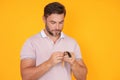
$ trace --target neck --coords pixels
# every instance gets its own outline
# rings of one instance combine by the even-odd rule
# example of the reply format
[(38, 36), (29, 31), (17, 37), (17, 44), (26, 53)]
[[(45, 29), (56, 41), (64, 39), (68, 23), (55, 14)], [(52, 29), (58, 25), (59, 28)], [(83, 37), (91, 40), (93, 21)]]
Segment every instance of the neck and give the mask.
[(61, 36), (53, 36), (48, 33), (46, 29), (44, 30), (47, 36), (55, 43), (56, 43), (56, 42), (59, 38)]

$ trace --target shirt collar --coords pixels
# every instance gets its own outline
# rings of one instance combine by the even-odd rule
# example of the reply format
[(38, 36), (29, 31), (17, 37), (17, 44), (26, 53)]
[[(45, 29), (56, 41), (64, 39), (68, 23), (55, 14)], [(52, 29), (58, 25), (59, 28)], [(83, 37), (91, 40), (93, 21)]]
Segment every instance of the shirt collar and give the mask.
[[(41, 37), (46, 38), (44, 37), (48, 37), (44, 31), (45, 30), (41, 30), (40, 35), (41, 33)], [(63, 32), (61, 32), (60, 38), (64, 38), (65, 36)]]

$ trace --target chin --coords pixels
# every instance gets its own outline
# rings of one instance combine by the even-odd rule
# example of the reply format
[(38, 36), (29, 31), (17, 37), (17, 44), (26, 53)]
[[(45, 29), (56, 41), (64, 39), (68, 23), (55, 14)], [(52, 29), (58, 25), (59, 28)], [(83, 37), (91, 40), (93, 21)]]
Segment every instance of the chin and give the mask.
[(57, 37), (61, 35), (59, 34), (53, 34), (53, 36)]

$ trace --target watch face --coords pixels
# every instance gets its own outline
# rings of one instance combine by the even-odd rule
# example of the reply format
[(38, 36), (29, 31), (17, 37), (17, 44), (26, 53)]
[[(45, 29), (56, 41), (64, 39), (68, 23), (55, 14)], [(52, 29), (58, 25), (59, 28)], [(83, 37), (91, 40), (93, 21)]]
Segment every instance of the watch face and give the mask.
[(68, 55), (70, 59), (72, 57), (70, 53), (71, 52), (66, 51), (64, 52), (66, 56), (67, 55)]

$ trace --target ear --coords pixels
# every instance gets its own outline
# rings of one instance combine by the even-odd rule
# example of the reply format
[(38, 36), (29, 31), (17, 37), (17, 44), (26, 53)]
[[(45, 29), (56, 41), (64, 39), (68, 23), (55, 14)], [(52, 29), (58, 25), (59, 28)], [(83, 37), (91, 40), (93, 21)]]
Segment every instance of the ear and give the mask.
[(46, 23), (46, 19), (43, 15), (42, 18), (42, 19), (44, 23)]

